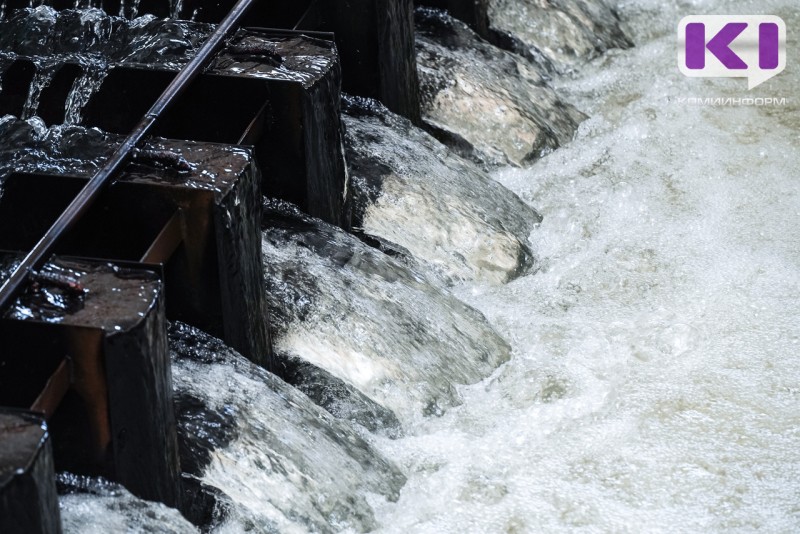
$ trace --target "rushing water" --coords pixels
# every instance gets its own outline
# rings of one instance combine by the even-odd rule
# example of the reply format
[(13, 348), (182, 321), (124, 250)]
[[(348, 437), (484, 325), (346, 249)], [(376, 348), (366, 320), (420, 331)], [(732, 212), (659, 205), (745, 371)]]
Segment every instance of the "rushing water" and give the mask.
[(537, 213), (513, 194), (408, 121), (391, 113), (378, 103), (363, 99), (347, 98), (343, 118), (351, 189), (353, 193), (354, 226), (366, 234), (386, 240), (400, 246), (448, 280), (476, 279), (505, 282), (530, 268), (534, 260), (529, 247), (528, 236), (540, 219)]
[(43, 62), (36, 62), (36, 71), (30, 85), (30, 88), (22, 111), (21, 118), (26, 119), (36, 116), (38, 109), (42, 91), (51, 81), (57, 70), (56, 65), (51, 62), (47, 63)]
[(583, 0), (489, 0), (489, 23), (493, 29), (509, 33), (522, 42), (522, 49), (535, 57), (544, 56), (556, 71), (563, 72), (614, 48), (627, 48), (631, 43), (621, 28), (617, 12), (604, 0), (587, 1)]
[(438, 10), (418, 8), (415, 14), (417, 56), (422, 114), (427, 126), (455, 150), (485, 166), (506, 164), (519, 165), (528, 163), (571, 139), (583, 115), (563, 100), (545, 84), (544, 74), (521, 58), (494, 47), (481, 39), (465, 24)]
[(90, 99), (100, 88), (110, 68), (116, 64), (140, 64), (176, 70), (193, 55), (213, 27), (209, 25), (184, 21), (160, 20), (150, 14), (131, 20), (110, 16), (97, 8), (56, 10), (46, 5), (40, 5), (34, 8), (19, 9), (5, 20), (0, 19), (0, 61), (8, 66), (15, 60), (34, 63), (35, 71), (21, 115), (24, 120), (36, 116), (42, 94), (59, 73), (65, 63), (76, 65), (81, 69), (64, 101), (64, 123), (69, 124), (80, 124), (81, 112)]
[[(577, 69), (578, 74), (557, 80), (557, 91), (592, 117), (581, 125), (576, 140), (525, 170), (500, 170), (495, 177), (541, 211), (544, 220), (532, 238), (543, 268), (504, 286), (464, 284), (458, 294), (484, 312), (514, 348), (514, 358), (484, 383), (461, 389), (465, 403), (441, 417), (424, 422), (411, 437), (380, 443), (388, 455), (395, 457), (410, 476), (398, 504), (385, 507), (379, 517), (385, 532), (655, 532), (738, 531), (795, 532), (800, 528), (800, 457), (798, 453), (800, 353), (800, 240), (797, 177), (800, 116), (796, 65), (748, 95), (745, 80), (702, 80), (683, 78), (675, 64), (675, 27), (682, 16), (697, 13), (772, 13), (783, 17), (790, 29), (800, 24), (796, 2), (657, 1), (629, 0), (619, 6), (637, 48), (613, 52)], [(778, 108), (690, 106), (679, 97), (760, 96), (786, 97), (788, 105)], [(790, 31), (789, 51), (798, 46)]]
[(190, 523), (176, 510), (159, 503), (147, 502), (133, 496), (122, 486), (99, 479), (77, 476), (67, 473), (60, 473), (57, 478), (63, 527), (65, 532), (78, 532), (88, 534), (105, 534), (115, 532), (123, 532), (177, 534), (197, 533), (198, 529)]
[(406, 426), (424, 415), (438, 414), (459, 401), (456, 385), (478, 382), (508, 358), (507, 345), (491, 328), (482, 316), (441, 289), (410, 262), (380, 252), (339, 229), (304, 216), (282, 203), (272, 202), (266, 208), (263, 246), (268, 298), (273, 322), (275, 348), (283, 360), (308, 362), (358, 390), (372, 401), (389, 410)]
[(213, 29), (212, 25), (186, 21), (159, 19), (152, 15), (146, 15), (130, 20), (110, 15), (99, 9), (70, 9), (58, 11), (49, 6), (41, 5), (37, 7), (17, 10), (5, 20), (0, 21), (0, 49), (6, 52), (27, 56), (58, 56), (63, 59), (100, 57), (109, 63), (128, 62), (159, 64), (169, 67), (177, 66), (189, 59)]
[(349, 426), (334, 419), (289, 385), (235, 353), (221, 342), (187, 326), (178, 324), (170, 332), (181, 458), (184, 491), (197, 483), (217, 501), (208, 524), (224, 532), (237, 530), (247, 525), (259, 532), (333, 532), (345, 529), (372, 530), (375, 524), (366, 493), (395, 501), (405, 477), (353, 432)]

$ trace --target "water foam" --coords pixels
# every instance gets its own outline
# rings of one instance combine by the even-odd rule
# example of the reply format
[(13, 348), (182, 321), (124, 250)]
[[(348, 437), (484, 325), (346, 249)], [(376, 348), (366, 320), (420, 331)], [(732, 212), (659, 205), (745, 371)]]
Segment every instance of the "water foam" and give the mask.
[[(525, 170), (501, 170), (495, 177), (537, 208), (545, 218), (534, 239), (543, 270), (502, 287), (465, 283), (457, 293), (484, 313), (514, 347), (514, 359), (482, 384), (462, 389), (465, 403), (438, 420), (426, 421), (413, 437), (380, 443), (388, 455), (396, 457), (410, 475), (398, 504), (382, 508), (383, 532), (687, 531), (712, 530), (791, 532), (800, 528), (798, 431), (800, 272), (800, 203), (796, 181), (800, 116), (796, 94), (798, 70), (791, 68), (749, 94), (743, 81), (684, 79), (675, 65), (674, 27), (683, 14), (694, 12), (769, 12), (783, 17), (791, 28), (800, 22), (793, 2), (651, 2), (632, 0), (621, 7), (638, 48), (612, 52), (584, 67), (579, 75), (555, 81), (558, 91), (592, 117), (581, 125), (576, 140)], [(788, 105), (779, 108), (690, 106), (678, 99), (692, 97), (786, 96)]]

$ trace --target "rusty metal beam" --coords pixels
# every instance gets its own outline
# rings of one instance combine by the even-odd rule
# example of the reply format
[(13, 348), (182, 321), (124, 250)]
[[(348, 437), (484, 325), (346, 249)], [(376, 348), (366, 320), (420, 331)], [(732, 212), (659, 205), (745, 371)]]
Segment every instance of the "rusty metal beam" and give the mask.
[(183, 230), (184, 224), (183, 210), (177, 209), (140, 260), (141, 263), (150, 264), (163, 264), (169, 259), (184, 239), (184, 234)]
[(47, 421), (50, 419), (66, 394), (69, 390), (71, 386), (71, 367), (69, 359), (65, 358), (48, 380), (45, 386), (30, 408), (31, 411), (42, 413)]

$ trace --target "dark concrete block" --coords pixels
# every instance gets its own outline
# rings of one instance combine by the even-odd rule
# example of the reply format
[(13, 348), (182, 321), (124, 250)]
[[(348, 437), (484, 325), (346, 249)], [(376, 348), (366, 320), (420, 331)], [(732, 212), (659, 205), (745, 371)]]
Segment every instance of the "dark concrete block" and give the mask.
[[(188, 322), (223, 338), (234, 347), (262, 366), (269, 366), (270, 348), (268, 322), (263, 286), (260, 238), (260, 175), (251, 152), (246, 149), (221, 145), (172, 141), (151, 142), (96, 204), (64, 239), (56, 252), (66, 255), (164, 264), (167, 284), (167, 315), (172, 319)], [(0, 249), (29, 250), (87, 181), (89, 176), (68, 176), (44, 173), (30, 174), (14, 173), (3, 182), (5, 193), (0, 200)], [(163, 236), (175, 225), (172, 245), (166, 242), (164, 251), (153, 250), (154, 242), (171, 240)], [(175, 163), (186, 166), (188, 170), (169, 168)]]
[(51, 443), (46, 424), (40, 415), (25, 411), (6, 408), (0, 408), (0, 532), (11, 534), (58, 534), (62, 531), (56, 490)]
[[(179, 470), (169, 360), (164, 334), (166, 327), (163, 299), (163, 286), (158, 272), (120, 265), (60, 259), (46, 266), (0, 321), (0, 336), (3, 340), (3, 351), (0, 355), (0, 405), (42, 411), (48, 419), (52, 433), (56, 469), (102, 475), (121, 482), (135, 495), (174, 506), (178, 504)], [(16, 256), (5, 256), (2, 270), (6, 273)]]

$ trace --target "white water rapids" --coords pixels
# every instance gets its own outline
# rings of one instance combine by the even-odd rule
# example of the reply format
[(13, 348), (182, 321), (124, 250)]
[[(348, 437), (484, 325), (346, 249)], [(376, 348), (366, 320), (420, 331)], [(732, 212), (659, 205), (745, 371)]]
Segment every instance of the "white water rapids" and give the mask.
[[(612, 51), (554, 82), (558, 93), (592, 118), (582, 124), (575, 140), (526, 169), (501, 169), (494, 176), (536, 208), (545, 218), (532, 237), (543, 269), (502, 286), (467, 284), (458, 288), (459, 296), (483, 312), (514, 348), (513, 359), (482, 383), (461, 389), (466, 402), (439, 418), (427, 420), (402, 440), (379, 439), (379, 446), (410, 476), (398, 503), (380, 508), (381, 532), (676, 532), (731, 531), (796, 532), (800, 527), (800, 199), (798, 192), (800, 125), (797, 29), (800, 25), (800, 6), (793, 0), (759, 2), (627, 0), (619, 8), (636, 48)], [(761, 13), (782, 16), (789, 30), (787, 71), (749, 93), (743, 79), (688, 79), (677, 70), (675, 29), (682, 16), (709, 13)], [(784, 107), (702, 106), (679, 102), (680, 97), (747, 97), (787, 98)]]

